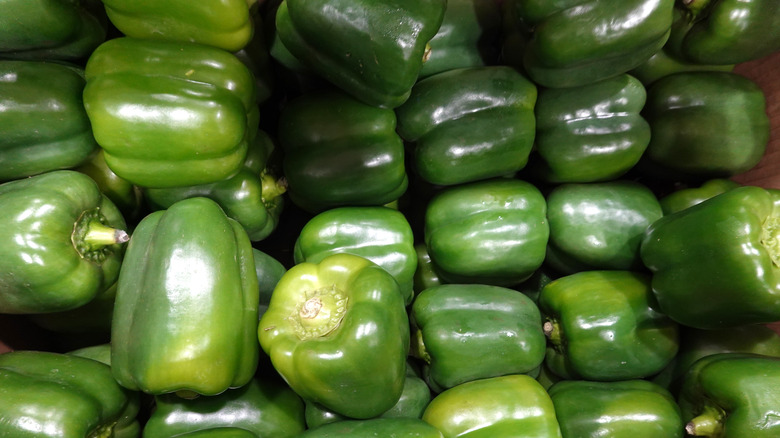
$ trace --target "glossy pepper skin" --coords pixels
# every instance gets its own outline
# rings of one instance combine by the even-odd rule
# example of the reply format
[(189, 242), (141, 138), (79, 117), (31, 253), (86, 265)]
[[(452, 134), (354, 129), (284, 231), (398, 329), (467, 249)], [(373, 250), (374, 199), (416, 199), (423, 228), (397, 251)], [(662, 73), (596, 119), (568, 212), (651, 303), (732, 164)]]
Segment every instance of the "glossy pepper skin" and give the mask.
[(542, 386), (532, 378), (526, 375), (509, 375), (472, 381), (451, 388), (439, 394), (433, 399), (424, 412), (422, 419), (439, 429), (445, 438), (462, 437), (505, 437), (516, 436), (522, 430), (523, 436), (545, 438), (560, 438), (561, 434), (551, 399)]
[(0, 181), (12, 180), (54, 170), (72, 168), (85, 161), (98, 147), (93, 136), (89, 120), (83, 106), (82, 94), (85, 84), (83, 70), (79, 67), (50, 62), (34, 61), (16, 61), (0, 60), (0, 114)]
[(383, 205), (397, 199), (407, 190), (408, 182), (404, 162), (404, 149), (403, 142), (396, 132), (396, 116), (392, 110), (371, 107), (343, 93), (334, 90), (307, 93), (291, 101), (283, 107), (280, 115), (278, 136), (281, 147), (284, 152), (283, 167), (288, 184), (288, 193), (292, 201), (306, 211), (317, 212), (333, 207), (351, 205)]
[(669, 49), (677, 58), (698, 64), (736, 64), (767, 56), (780, 48), (780, 4), (772, 0), (693, 0), (677, 3), (685, 19), (673, 28), (669, 41)]
[(740, 184), (732, 180), (720, 178), (715, 178), (706, 181), (697, 187), (692, 187), (682, 188), (671, 193), (658, 200), (665, 216), (666, 215), (680, 211), (698, 204), (710, 198), (740, 186)]
[(259, 349), (255, 336), (258, 313), (258, 286), (250, 241), (240, 224), (227, 217), (217, 204), (206, 198), (191, 198), (177, 203), (166, 210), (152, 213), (144, 218), (133, 233), (119, 279), (112, 328), (112, 367), (115, 377), (123, 386), (155, 395), (173, 392), (213, 395), (247, 384), (257, 368)]
[(687, 209), (665, 216), (654, 223), (647, 230), (640, 247), (640, 255), (645, 265), (652, 273), (652, 288), (662, 311), (681, 324), (702, 329), (728, 328), (746, 324), (772, 322), (780, 319), (780, 249), (777, 245), (780, 228), (780, 195), (775, 191), (752, 186), (745, 186), (733, 189)]
[(650, 376), (662, 370), (673, 358), (679, 349), (678, 325), (659, 311), (651, 290), (649, 277), (643, 274), (626, 271), (585, 271), (556, 279), (545, 286), (539, 298), (539, 307), (546, 319), (544, 329), (549, 341), (545, 362), (552, 372), (564, 378), (600, 381), (611, 381), (635, 379)]
[(629, 1), (569, 0), (554, 3), (544, 0), (519, 0), (517, 4), (519, 16), (533, 31), (524, 56), (523, 64), (530, 77), (537, 83), (546, 87), (555, 88), (579, 86), (605, 79), (624, 73), (639, 65), (660, 49), (668, 39), (672, 22), (674, 0), (633, 0)]
[(143, 202), (143, 194), (141, 188), (118, 176), (110, 169), (106, 163), (102, 149), (98, 147), (88, 159), (78, 166), (72, 169), (87, 175), (97, 183), (100, 191), (110, 199), (122, 213), (128, 223), (134, 227), (140, 219), (142, 214), (146, 212)]
[(507, 65), (456, 69), (440, 73), (421, 80), (414, 86), (408, 100), (396, 109), (399, 135), (413, 144), (415, 169), (424, 180), (437, 185), (453, 185), (511, 174), (525, 167), (533, 145), (536, 125), (534, 111), (537, 95), (536, 85)]
[(109, 20), (125, 35), (136, 38), (191, 42), (217, 47), (229, 51), (238, 51), (248, 43), (254, 31), (250, 10), (257, 0), (208, 0), (192, 3), (180, 0), (138, 0), (130, 2), (119, 0), (103, 0)]
[(439, 388), (449, 388), (473, 380), (511, 374), (523, 374), (531, 371), (542, 363), (545, 355), (546, 339), (542, 330), (542, 320), (537, 306), (525, 295), (516, 291), (498, 286), (448, 284), (424, 290), (415, 300), (412, 306), (411, 315), (416, 330), (412, 342), (412, 352), (426, 362), (429, 369), (429, 376)]
[(95, 138), (104, 151), (107, 164), (119, 176), (141, 187), (175, 187), (216, 182), (234, 175), (244, 162), (248, 145), (257, 132), (259, 112), (256, 101), (254, 79), (248, 68), (233, 55), (220, 49), (200, 44), (138, 39), (125, 37), (112, 39), (98, 47), (89, 58), (85, 71), (87, 82), (84, 92), (84, 104), (92, 126)]
[(659, 385), (643, 380), (629, 380), (613, 382), (595, 382), (576, 380), (556, 382), (548, 391), (552, 400), (561, 429), (563, 438), (632, 437), (636, 438), (683, 437), (683, 424), (679, 407), (671, 394)]
[(595, 182), (615, 179), (623, 175), (637, 163), (650, 142), (650, 124), (640, 115), (646, 101), (646, 89), (636, 78), (625, 74), (592, 84), (564, 89), (540, 89), (535, 110), (537, 129), (534, 152), (526, 169), (533, 177), (548, 183)]
[(409, 325), (403, 298), (396, 281), (387, 271), (365, 258), (350, 254), (336, 254), (325, 258), (318, 264), (305, 262), (293, 266), (282, 278), (275, 289), (268, 309), (260, 321), (258, 332), (261, 347), (270, 357), (274, 367), (296, 393), (306, 400), (316, 402), (342, 415), (360, 419), (370, 418), (379, 415), (397, 403), (403, 389), (409, 343)]
[(85, 59), (106, 37), (106, 15), (100, 0), (3, 0), (0, 4), (3, 13), (0, 17), (0, 58), (39, 60), (56, 60), (77, 61)]
[(700, 179), (725, 178), (745, 171), (756, 165), (765, 151), (769, 136), (769, 123), (763, 91), (751, 80), (734, 73), (722, 72), (685, 72), (664, 77), (648, 87), (648, 98), (643, 114), (651, 125), (651, 140), (644, 157), (648, 163), (659, 168), (659, 176), (664, 171), (685, 179)]
[(494, 179), (450, 187), (439, 193), (429, 202), (425, 214), (424, 238), (432, 261), (442, 279), (451, 283), (481, 283), (501, 286), (519, 283), (531, 276), (542, 264), (549, 235), (549, 228), (546, 218), (546, 202), (540, 191), (534, 186), (524, 181), (513, 179)]
[(391, 2), (376, 3), (370, 0), (284, 0), (276, 11), (276, 29), (281, 41), (289, 52), (322, 77), (366, 104), (379, 107), (395, 108), (408, 98), (409, 92), (417, 79), (423, 64), (427, 45), (437, 32), (442, 22), (447, 2), (443, 0), (395, 0)]
[(627, 180), (615, 180), (599, 183), (563, 184), (554, 188), (547, 196), (547, 213), (550, 229), (547, 257), (544, 261), (562, 273), (569, 274), (580, 271), (599, 269), (630, 270), (644, 268), (638, 252), (646, 228), (664, 215), (659, 202), (653, 192), (643, 184)]
[(250, 432), (252, 437), (261, 437), (270, 436), (282, 438), (295, 437), (305, 429), (303, 401), (283, 382), (276, 380), (274, 375), (267, 378), (255, 377), (246, 385), (240, 388), (229, 390), (215, 396), (184, 399), (173, 394), (157, 396), (155, 402), (156, 407), (145, 425), (143, 433), (144, 438), (166, 438), (196, 431), (231, 427), (243, 429)]
[(361, 256), (377, 264), (389, 272), (397, 281), (406, 304), (411, 303), (413, 295), (413, 277), (417, 267), (417, 254), (414, 248), (414, 237), (410, 226), (406, 218), (401, 212), (385, 207), (339, 207), (319, 213), (305, 224), (294, 244), (293, 252), (295, 264), (305, 262), (318, 263), (327, 256), (340, 253), (347, 253)]
[(0, 355), (0, 427), (6, 436), (43, 438), (48, 437), (101, 437), (126, 436), (120, 427), (113, 429), (129, 403), (129, 392), (114, 380), (109, 366), (92, 359), (57, 353), (38, 351), (18, 351)]
[(128, 241), (123, 217), (110, 200), (101, 194), (96, 184), (87, 176), (74, 171), (60, 170), (0, 185), (0, 240), (4, 255), (0, 259), (0, 313), (44, 313), (68, 310), (84, 305), (102, 293), (117, 280), (124, 253), (124, 242)]
[(696, 362), (685, 375), (679, 402), (683, 420), (687, 422), (685, 429), (689, 435), (724, 438), (749, 437), (764, 438), (776, 437), (780, 431), (780, 425), (777, 421), (777, 407), (780, 402), (780, 358), (749, 354), (731, 353), (723, 353), (705, 357)]
[(442, 433), (434, 427), (420, 419), (412, 418), (376, 418), (363, 420), (345, 420), (320, 426), (308, 430), (299, 436), (303, 438), (360, 438), (372, 436), (380, 437), (415, 438), (443, 438)]

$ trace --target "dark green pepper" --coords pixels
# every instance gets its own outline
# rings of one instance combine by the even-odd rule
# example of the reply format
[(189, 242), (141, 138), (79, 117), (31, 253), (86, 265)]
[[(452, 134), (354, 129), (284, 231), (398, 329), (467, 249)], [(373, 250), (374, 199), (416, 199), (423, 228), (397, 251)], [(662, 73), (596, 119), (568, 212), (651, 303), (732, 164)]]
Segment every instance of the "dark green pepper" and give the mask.
[(442, 283), (428, 253), (427, 248), (424, 242), (420, 242), (413, 245), (417, 254), (417, 267), (415, 271), (413, 279), (414, 289), (414, 293), (418, 294), (424, 290)]
[(698, 204), (705, 200), (740, 186), (740, 184), (729, 179), (715, 178), (704, 182), (700, 186), (696, 187), (681, 188), (663, 197), (659, 201), (663, 211), (664, 215), (666, 215), (680, 211)]
[(364, 420), (346, 420), (323, 425), (309, 430), (301, 434), (298, 438), (357, 438), (372, 437), (415, 438), (444, 438), (441, 432), (429, 424), (417, 418), (376, 418)]

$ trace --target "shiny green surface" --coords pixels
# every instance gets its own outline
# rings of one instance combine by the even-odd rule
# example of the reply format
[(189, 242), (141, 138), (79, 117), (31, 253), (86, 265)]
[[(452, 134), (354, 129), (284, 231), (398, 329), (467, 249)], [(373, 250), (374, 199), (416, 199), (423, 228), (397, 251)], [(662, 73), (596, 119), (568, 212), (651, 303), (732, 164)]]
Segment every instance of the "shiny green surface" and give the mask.
[(740, 184), (728, 179), (716, 178), (704, 182), (697, 187), (690, 187), (677, 190), (658, 200), (665, 215), (677, 212), (700, 203), (710, 198), (740, 186)]
[(652, 286), (662, 311), (681, 324), (702, 329), (726, 328), (747, 324), (777, 321), (780, 317), (780, 252), (776, 244), (780, 229), (780, 210), (777, 193), (753, 186), (736, 188), (689, 208), (663, 217), (649, 227), (641, 245), (640, 256), (653, 275)]
[(294, 244), (294, 263), (305, 262), (318, 263), (327, 256), (340, 253), (346, 253), (365, 257), (388, 271), (397, 281), (406, 304), (411, 303), (413, 295), (413, 278), (417, 265), (417, 254), (414, 248), (414, 237), (410, 226), (405, 216), (398, 211), (385, 207), (339, 207), (319, 213), (305, 224)]
[(448, 282), (482, 283), (502, 286), (519, 283), (532, 275), (542, 264), (549, 234), (549, 228), (546, 218), (546, 202), (540, 191), (528, 182), (511, 179), (495, 179), (454, 186), (442, 191), (431, 200), (426, 209), (424, 237), (429, 254), (441, 277)]
[(546, 341), (542, 328), (542, 320), (537, 306), (525, 295), (513, 290), (496, 286), (478, 285), (454, 285), (450, 284), (426, 289), (417, 296), (412, 306), (411, 317), (415, 323), (416, 334), (412, 339), (412, 352), (429, 364), (429, 376), (439, 388), (450, 388), (462, 383), (479, 379), (511, 374), (524, 374), (539, 366), (544, 361)]
[(397, 403), (403, 390), (409, 341), (409, 325), (403, 299), (396, 281), (387, 271), (366, 259), (352, 254), (336, 254), (325, 258), (318, 264), (305, 262), (293, 266), (282, 278), (275, 289), (268, 309), (260, 321), (258, 332), (261, 347), (270, 357), (274, 367), (297, 393), (306, 400), (316, 402), (339, 414), (355, 418), (369, 418), (379, 415)]
[(53, 170), (71, 168), (85, 161), (98, 148), (92, 134), (89, 120), (83, 106), (82, 97), (85, 81), (80, 67), (37, 61), (0, 61), (0, 139), (0, 181), (12, 180)]
[(283, 382), (266, 378), (255, 377), (246, 385), (240, 388), (228, 390), (218, 395), (185, 400), (173, 394), (164, 395), (156, 397), (156, 408), (144, 427), (144, 438), (166, 438), (196, 431), (231, 427), (243, 429), (252, 433), (252, 437), (277, 437), (281, 438), (294, 437), (305, 429), (303, 401)]
[(102, 149), (98, 148), (87, 160), (73, 170), (86, 174), (96, 182), (102, 193), (106, 195), (117, 207), (123, 214), (126, 220), (134, 225), (140, 218), (143, 208), (143, 195), (141, 189), (116, 175), (106, 164)]
[(258, 116), (254, 78), (248, 68), (233, 55), (220, 49), (199, 44), (137, 39), (126, 37), (110, 40), (98, 47), (90, 57), (85, 70), (87, 84), (84, 90), (84, 104), (92, 126), (95, 138), (104, 151), (107, 164), (116, 174), (132, 183), (145, 187), (172, 187), (211, 183), (230, 177), (240, 169), (245, 157), (248, 143), (254, 139), (257, 130)]
[(115, 377), (123, 386), (156, 395), (178, 391), (189, 391), (205, 395), (216, 395), (230, 388), (242, 386), (251, 379), (257, 366), (259, 349), (255, 335), (258, 316), (258, 287), (250, 240), (240, 225), (226, 216), (217, 204), (206, 198), (191, 198), (177, 203), (166, 210), (153, 213), (145, 217), (137, 227), (130, 241), (119, 279), (112, 328), (112, 366)]
[(392, 110), (371, 107), (339, 91), (309, 92), (287, 103), (282, 109), (279, 122), (279, 142), (285, 154), (283, 164), (290, 199), (303, 209), (312, 212), (318, 212), (328, 208), (347, 205), (382, 205), (395, 200), (405, 192), (408, 184), (404, 161), (404, 151), (403, 142), (396, 132), (396, 116)]
[(459, 437), (504, 438), (517, 437), (518, 431), (522, 430), (523, 436), (546, 438), (560, 438), (561, 434), (551, 399), (542, 386), (531, 377), (524, 375), (510, 375), (473, 381), (456, 386), (441, 393), (434, 398), (426, 409), (422, 418), (440, 430), (446, 438)]
[(69, 310), (85, 304), (103, 292), (117, 280), (125, 246), (112, 235), (110, 241), (89, 243), (79, 231), (87, 231), (92, 223), (123, 230), (126, 224), (119, 211), (98, 189), (97, 185), (87, 176), (74, 171), (60, 170), (0, 185), (0, 241), (3, 245), (0, 260), (0, 313), (42, 313)]
[(638, 162), (650, 141), (650, 126), (640, 113), (646, 101), (646, 92), (644, 86), (632, 76), (624, 74), (592, 84), (564, 89), (540, 89), (535, 111), (537, 127), (535, 142), (535, 152), (531, 157), (527, 169), (530, 174), (546, 182), (556, 183), (573, 182), (590, 182), (611, 180), (622, 176)]
[(308, 430), (298, 437), (303, 438), (339, 438), (343, 437), (352, 438), (375, 437), (410, 438), (440, 438), (444, 436), (436, 428), (419, 419), (413, 418), (377, 418), (364, 420), (346, 420), (324, 425)]
[(562, 381), (552, 386), (548, 391), (555, 407), (563, 438), (597, 438), (601, 437), (620, 438), (682, 438), (684, 433), (683, 422), (676, 401), (668, 391), (653, 383), (641, 380), (628, 380), (615, 382)]
[(443, 0), (396, 0), (378, 3), (371, 0), (285, 0), (276, 11), (276, 27), (280, 40), (290, 52), (319, 75), (368, 105), (390, 108), (396, 107), (405, 101), (422, 68), (427, 43), (434, 37), (442, 22), (447, 2)]
[(634, 379), (650, 376), (662, 370), (673, 358), (679, 349), (678, 325), (660, 312), (651, 291), (649, 276), (627, 271), (586, 271), (559, 278), (545, 286), (539, 298), (539, 307), (546, 319), (545, 332), (549, 340), (545, 362), (551, 371), (564, 378), (603, 381), (612, 381)]
[(640, 243), (647, 227), (663, 215), (659, 201), (650, 189), (638, 182), (618, 180), (600, 183), (563, 184), (556, 187), (547, 195), (547, 214), (550, 232), (546, 262), (563, 274), (593, 269), (610, 269), (619, 270), (642, 269), (642, 264), (639, 254)]
[(418, 294), (424, 290), (431, 287), (436, 286), (442, 283), (428, 253), (427, 248), (424, 242), (420, 242), (413, 245), (417, 254), (417, 267), (415, 271), (413, 279), (414, 293)]
[(511, 174), (525, 167), (533, 144), (536, 124), (533, 110), (537, 95), (536, 86), (512, 68), (504, 66), (492, 66), (456, 69), (434, 75), (419, 81), (413, 88), (409, 99), (397, 109), (399, 135), (413, 144), (415, 169), (423, 179), (433, 184), (452, 185)]
[(523, 64), (532, 79), (543, 86), (557, 88), (583, 85), (622, 74), (641, 64), (662, 47), (668, 38), (673, 19), (672, 15), (674, 0), (565, 0), (553, 2), (545, 0), (519, 0), (517, 4), (518, 13), (528, 27), (533, 28), (532, 37), (525, 52)]

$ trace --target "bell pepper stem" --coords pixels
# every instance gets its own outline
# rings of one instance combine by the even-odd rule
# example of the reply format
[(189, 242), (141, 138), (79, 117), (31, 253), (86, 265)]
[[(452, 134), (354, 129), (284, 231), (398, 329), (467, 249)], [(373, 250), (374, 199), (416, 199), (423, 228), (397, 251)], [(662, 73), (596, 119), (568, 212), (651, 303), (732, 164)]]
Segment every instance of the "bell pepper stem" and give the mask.
[(326, 336), (338, 328), (347, 310), (347, 297), (335, 285), (305, 292), (292, 315), (288, 319), (293, 325), (295, 331), (299, 338), (303, 340)]
[(84, 242), (94, 247), (112, 245), (129, 241), (129, 235), (123, 230), (115, 229), (104, 225), (98, 221), (91, 221), (88, 225), (87, 231), (83, 238)]
[(703, 436), (705, 437), (720, 436), (720, 432), (722, 428), (722, 425), (716, 416), (714, 416), (708, 413), (705, 413), (696, 417), (686, 424), (685, 430), (688, 435), (695, 436)]
[(561, 339), (560, 328), (557, 322), (550, 320), (544, 322), (543, 327), (543, 333), (552, 344), (556, 346), (561, 343)]
[(712, 0), (682, 0), (682, 4), (687, 11), (691, 14), (694, 19), (697, 16), (709, 6)]
[(123, 230), (116, 229), (108, 226), (104, 223), (105, 219), (98, 208), (90, 211), (85, 211), (74, 224), (73, 232), (71, 236), (71, 240), (74, 247), (83, 258), (88, 259), (96, 263), (102, 263), (108, 255), (113, 251), (109, 246), (127, 242), (129, 238), (128, 234)]
[(273, 175), (265, 173), (261, 177), (263, 202), (267, 204), (271, 202), (283, 194), (287, 191), (287, 181), (284, 177), (276, 179)]

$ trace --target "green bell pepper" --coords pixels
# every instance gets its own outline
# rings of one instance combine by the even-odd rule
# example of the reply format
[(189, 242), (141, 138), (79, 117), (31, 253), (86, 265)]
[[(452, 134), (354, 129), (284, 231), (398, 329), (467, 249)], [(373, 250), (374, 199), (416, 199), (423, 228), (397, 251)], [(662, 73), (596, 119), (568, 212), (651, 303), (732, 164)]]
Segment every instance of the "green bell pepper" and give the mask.
[(739, 437), (762, 438), (777, 437), (780, 432), (777, 409), (780, 404), (780, 358), (758, 355), (734, 353), (724, 353), (707, 356), (696, 362), (685, 375), (681, 394), (678, 401), (682, 412), (683, 421), (687, 422), (685, 429), (688, 435), (718, 438), (735, 438)]
[(199, 431), (183, 433), (172, 436), (169, 438), (258, 438), (256, 434), (248, 430), (234, 427), (219, 427), (219, 428), (199, 430)]
[(417, 265), (417, 254), (414, 248), (414, 239), (412, 230), (405, 216), (398, 211), (385, 207), (341, 207), (328, 210), (318, 214), (305, 224), (294, 244), (294, 263), (307, 262), (318, 263), (327, 256), (339, 253), (348, 253), (363, 257), (377, 264), (393, 275), (399, 285), (405, 304), (411, 303), (413, 295), (413, 278)]
[(413, 276), (414, 293), (418, 294), (424, 290), (441, 284), (442, 283), (429, 255), (426, 246), (424, 242), (419, 242), (414, 245), (417, 256), (417, 267)]
[(95, 138), (104, 151), (107, 164), (116, 174), (134, 184), (144, 187), (172, 187), (211, 183), (225, 179), (235, 174), (244, 162), (248, 145), (254, 138), (258, 129), (259, 111), (256, 101), (254, 78), (248, 68), (233, 55), (218, 48), (198, 44), (138, 39), (126, 37), (112, 39), (98, 47), (89, 58), (85, 71), (87, 83), (84, 89), (84, 104)]
[(518, 432), (527, 437), (561, 438), (561, 434), (551, 399), (542, 386), (532, 378), (526, 375), (509, 375), (471, 381), (451, 388), (439, 394), (433, 399), (424, 412), (422, 419), (439, 429), (446, 438), (460, 437), (479, 438), (518, 436)]
[(677, 179), (705, 179), (729, 177), (747, 170), (756, 165), (765, 152), (769, 137), (769, 121), (764, 94), (761, 88), (749, 79), (734, 73), (722, 72), (686, 72), (667, 76), (653, 83), (648, 89), (648, 98), (643, 114), (651, 125), (651, 139), (644, 156), (650, 173), (662, 174), (651, 171), (653, 166), (672, 174)]
[(627, 270), (638, 270), (644, 268), (638, 252), (646, 228), (664, 215), (654, 192), (641, 183), (625, 180), (615, 180), (601, 183), (563, 184), (554, 188), (547, 196), (547, 214), (550, 230), (547, 256), (545, 262), (563, 274), (596, 269)]
[(108, 17), (116, 28), (129, 37), (172, 41), (193, 42), (216, 47), (229, 51), (237, 51), (244, 47), (253, 35), (253, 22), (250, 15), (250, 9), (258, 0), (202, 0), (195, 3), (179, 0), (137, 0), (129, 2), (122, 0), (102, 0)]
[(151, 213), (140, 222), (131, 239), (119, 278), (112, 328), (112, 368), (116, 379), (125, 387), (156, 395), (166, 393), (216, 395), (228, 389), (243, 386), (251, 380), (258, 363), (259, 348), (255, 335), (258, 318), (258, 286), (250, 241), (240, 224), (228, 218), (216, 203), (206, 198), (191, 198), (176, 203), (167, 210)]
[(93, 136), (89, 120), (83, 106), (82, 97), (85, 82), (82, 68), (57, 63), (33, 61), (0, 61), (0, 139), (0, 182), (21, 178), (53, 170), (72, 168), (85, 161), (98, 147)]
[(287, 270), (285, 266), (275, 258), (253, 247), (253, 255), (255, 266), (255, 270), (258, 281), (259, 289), (259, 305), (258, 316), (261, 317), (263, 313), (267, 310), (273, 291), (281, 278), (285, 274)]
[(273, 437), (284, 438), (296, 436), (305, 429), (303, 401), (285, 384), (273, 376), (269, 378), (254, 377), (247, 385), (240, 388), (228, 390), (218, 395), (191, 399), (184, 399), (172, 394), (167, 394), (156, 397), (156, 408), (146, 423), (143, 432), (144, 438), (164, 438), (197, 431), (230, 427), (243, 429), (252, 432), (252, 437)]
[(133, 427), (120, 422), (129, 404), (129, 392), (117, 384), (112, 375), (110, 366), (92, 359), (57, 353), (38, 351), (18, 351), (0, 355), (0, 420), (3, 435), (17, 438), (32, 437), (38, 438), (53, 437), (81, 437), (96, 438), (129, 436), (122, 430), (124, 426)]
[(398, 133), (407, 141), (413, 143), (415, 171), (426, 181), (440, 185), (453, 185), (511, 174), (525, 167), (533, 145), (536, 125), (534, 111), (537, 95), (536, 86), (512, 68), (505, 66), (489, 66), (450, 70), (421, 80), (413, 87), (409, 99), (395, 111), (398, 117)]
[(537, 129), (534, 152), (526, 169), (533, 178), (550, 183), (579, 182), (595, 182), (615, 179), (625, 174), (639, 161), (650, 141), (650, 125), (640, 114), (646, 100), (646, 90), (636, 78), (624, 74), (592, 84), (564, 89), (540, 89), (535, 110)]
[(553, 402), (563, 438), (597, 438), (601, 437), (624, 438), (682, 438), (684, 430), (680, 410), (675, 400), (667, 390), (652, 382), (641, 380), (629, 380), (613, 382), (560, 381), (547, 390)]
[(299, 438), (353, 438), (376, 437), (409, 438), (444, 438), (441, 432), (429, 424), (417, 418), (376, 418), (364, 420), (346, 420), (323, 425), (309, 430), (299, 435)]
[(103, 292), (117, 280), (125, 249), (121, 244), (129, 239), (124, 229), (126, 224), (117, 208), (99, 190), (96, 184), (88, 176), (74, 171), (60, 170), (0, 185), (0, 238), (2, 253), (0, 260), (0, 313), (43, 313), (69, 310), (84, 305)]
[(432, 261), (444, 281), (452, 283), (481, 283), (502, 286), (519, 283), (530, 277), (542, 264), (549, 235), (549, 228), (546, 218), (546, 202), (540, 191), (534, 186), (524, 181), (513, 179), (495, 179), (454, 186), (440, 192), (428, 203), (425, 215), (424, 238)]
[(0, 58), (79, 61), (87, 58), (97, 46), (106, 39), (106, 15), (100, 0), (4, 0), (0, 2), (3, 13), (0, 17)]
[(524, 55), (524, 67), (534, 81), (546, 87), (559, 88), (584, 85), (622, 74), (641, 64), (662, 47), (668, 39), (672, 22), (674, 0), (569, 0), (553, 2), (546, 0), (519, 0), (517, 4), (518, 12), (525, 25), (532, 29), (532, 35)]
[(680, 188), (658, 200), (665, 216), (680, 211), (698, 204), (708, 199), (742, 185), (729, 179), (715, 178), (706, 181), (697, 187)]
[(552, 372), (564, 378), (603, 381), (625, 380), (643, 378), (660, 372), (676, 355), (679, 345), (677, 324), (659, 311), (650, 287), (650, 279), (647, 275), (626, 271), (585, 271), (556, 279), (545, 286), (539, 298), (539, 307), (546, 319), (544, 330), (549, 340), (545, 362)]
[(101, 192), (109, 198), (122, 213), (125, 219), (134, 227), (145, 212), (143, 201), (143, 196), (141, 188), (116, 175), (108, 166), (105, 161), (103, 150), (99, 147), (84, 163), (72, 169), (85, 174), (96, 182)]
[(382, 205), (397, 199), (406, 191), (408, 184), (404, 161), (404, 149), (403, 142), (396, 132), (396, 116), (392, 110), (372, 107), (360, 102), (341, 92), (329, 90), (305, 94), (287, 103), (281, 110), (278, 132), (279, 142), (284, 152), (283, 171), (288, 183), (288, 193), (292, 201), (307, 212), (318, 212), (328, 208), (347, 205)]
[(409, 324), (403, 299), (397, 282), (387, 271), (365, 258), (350, 254), (335, 254), (325, 258), (318, 264), (305, 262), (293, 266), (282, 278), (275, 289), (268, 309), (261, 319), (258, 330), (260, 345), (270, 357), (274, 367), (296, 393), (306, 400), (316, 402), (337, 413), (357, 419), (371, 418), (385, 412), (398, 402), (403, 389), (409, 343)]
[(429, 377), (438, 388), (446, 389), (473, 380), (511, 374), (523, 374), (532, 371), (544, 361), (546, 342), (539, 309), (526, 295), (503, 287), (484, 285), (464, 285), (449, 284), (426, 289), (415, 299), (410, 315), (415, 329), (411, 347), (413, 354), (423, 359), (429, 368)]
[(684, 18), (672, 28), (668, 44), (670, 52), (679, 59), (698, 64), (737, 64), (766, 56), (780, 49), (780, 3), (774, 0), (688, 0), (677, 2), (677, 7), (681, 9)]
[(446, 0), (395, 0), (390, 3), (377, 3), (371, 0), (330, 0), (324, 1), (284, 0), (276, 12), (276, 30), (281, 41), (289, 52), (319, 75), (359, 100), (369, 105), (387, 108), (397, 107), (407, 99), (410, 91), (417, 79), (425, 59), (428, 43), (439, 30), (447, 4)]
[(687, 209), (665, 216), (654, 223), (647, 230), (640, 247), (640, 255), (644, 263), (652, 273), (652, 288), (662, 311), (681, 324), (702, 329), (726, 328), (747, 324), (780, 321), (780, 210), (780, 192), (752, 186), (745, 186), (732, 189)]
[(37, 325), (49, 331), (57, 333), (77, 335), (85, 341), (92, 339), (96, 342), (108, 342), (110, 338), (111, 325), (117, 284), (114, 283), (85, 304), (70, 310), (58, 312), (31, 314), (27, 317)]

